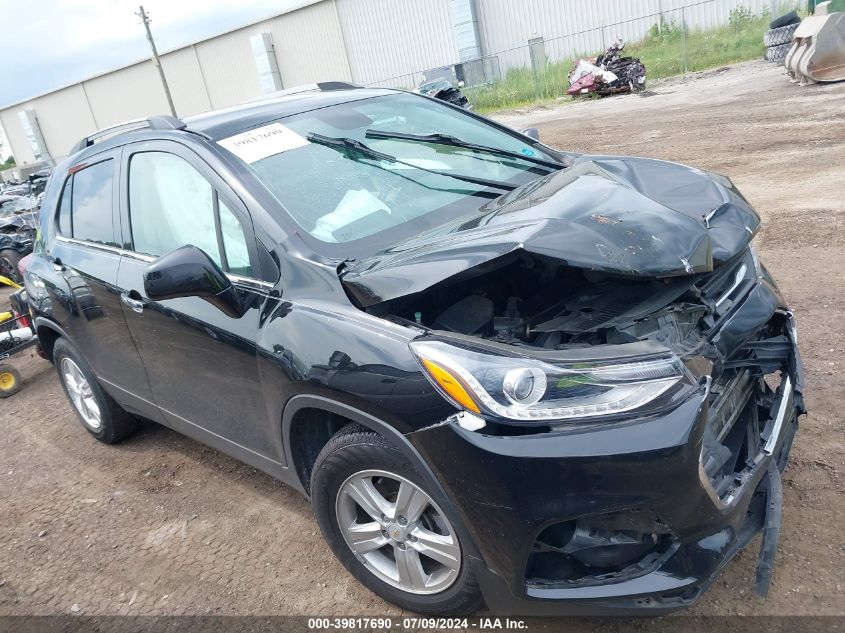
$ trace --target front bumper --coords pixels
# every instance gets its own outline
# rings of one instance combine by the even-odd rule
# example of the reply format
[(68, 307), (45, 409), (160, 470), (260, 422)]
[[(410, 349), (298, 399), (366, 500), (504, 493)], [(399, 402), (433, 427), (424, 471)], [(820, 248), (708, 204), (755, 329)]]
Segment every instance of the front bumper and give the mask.
[[(713, 425), (713, 396), (709, 385), (666, 415), (621, 424), (573, 431), (510, 436), (498, 436), (464, 430), (456, 424), (434, 426), (408, 436), (441, 481), (470, 538), (475, 571), (489, 608), (498, 613), (513, 615), (655, 614), (680, 609), (694, 602), (738, 551), (765, 527), (768, 535), (765, 565), (771, 565), (779, 526), (780, 480), (803, 407), (801, 396), (803, 375), (790, 313), (770, 311), (768, 318), (780, 319), (790, 342), (779, 385), (747, 410), (764, 411), (753, 427), (756, 434), (738, 460), (732, 481), (717, 489), (704, 466), (708, 431)], [(537, 579), (529, 570), (544, 530), (561, 523), (597, 520), (630, 532), (659, 533), (660, 547), (641, 561), (609, 574), (593, 573), (582, 579)]]

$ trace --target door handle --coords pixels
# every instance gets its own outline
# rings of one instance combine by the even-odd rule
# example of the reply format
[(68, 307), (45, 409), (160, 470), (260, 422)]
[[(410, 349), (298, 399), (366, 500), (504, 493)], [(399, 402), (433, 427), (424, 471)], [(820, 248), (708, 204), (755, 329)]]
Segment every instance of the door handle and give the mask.
[(134, 290), (127, 293), (122, 293), (120, 296), (121, 301), (127, 306), (137, 313), (142, 313), (146, 304), (142, 299), (136, 299), (131, 295), (141, 296)]

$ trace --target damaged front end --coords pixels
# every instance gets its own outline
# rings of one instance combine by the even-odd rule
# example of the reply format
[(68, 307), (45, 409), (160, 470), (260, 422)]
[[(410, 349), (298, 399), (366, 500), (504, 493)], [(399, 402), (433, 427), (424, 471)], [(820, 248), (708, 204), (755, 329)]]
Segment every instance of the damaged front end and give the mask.
[[(478, 450), (497, 466), (466, 473), (458, 464), (441, 465), (442, 472), (462, 483), (479, 476), (495, 487), (500, 467), (511, 476), (503, 486), (528, 489), (516, 494), (497, 490), (501, 512), (493, 520), (505, 534), (502, 512), (521, 516), (507, 539), (528, 544), (511, 558), (491, 551), (485, 558), (492, 572), (485, 593), (498, 593), (509, 612), (520, 612), (519, 599), (603, 602), (609, 609), (671, 609), (691, 603), (713, 579), (720, 568), (759, 531), (765, 532), (758, 568), (758, 593), (768, 591), (780, 519), (780, 479), (803, 406), (803, 378), (792, 315), (750, 243), (759, 228), (759, 217), (726, 178), (660, 160), (581, 156), (570, 167), (492, 201), (474, 217), (464, 218), (346, 268), (341, 279), (351, 299), (366, 312), (422, 330), (411, 347), (431, 383), (460, 410), (452, 429), (472, 445), (465, 462), (479, 465)], [(490, 505), (490, 487), (456, 491), (469, 504)], [(443, 429), (418, 435), (421, 445), (443, 439)], [(523, 459), (527, 456), (543, 480), (543, 494)]]

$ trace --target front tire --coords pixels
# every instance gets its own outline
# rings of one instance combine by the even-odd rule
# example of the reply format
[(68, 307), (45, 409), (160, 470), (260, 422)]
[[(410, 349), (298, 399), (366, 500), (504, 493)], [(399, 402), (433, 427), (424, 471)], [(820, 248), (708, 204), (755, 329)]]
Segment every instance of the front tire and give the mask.
[(53, 359), (59, 375), (59, 380), (76, 414), (88, 432), (101, 442), (108, 444), (118, 443), (136, 431), (136, 420), (119, 406), (101, 387), (92, 369), (71, 343), (60, 337), (54, 344)]
[(318, 456), (311, 477), (312, 505), (325, 540), (348, 571), (373, 592), (404, 609), (423, 614), (462, 615), (474, 612), (482, 603), (480, 591), (455, 527), (458, 519), (444, 513), (436, 492), (428, 486), (402, 453), (377, 434), (350, 424), (330, 440)]

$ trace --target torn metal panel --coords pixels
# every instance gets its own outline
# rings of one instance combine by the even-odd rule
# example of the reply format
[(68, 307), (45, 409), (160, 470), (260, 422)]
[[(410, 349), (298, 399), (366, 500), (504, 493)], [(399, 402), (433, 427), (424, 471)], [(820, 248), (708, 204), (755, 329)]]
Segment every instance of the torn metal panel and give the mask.
[(779, 541), (781, 524), (783, 497), (781, 474), (776, 463), (772, 461), (768, 470), (768, 495), (762, 541), (756, 572), (755, 592), (764, 599), (768, 594), (771, 583), (775, 557)]

